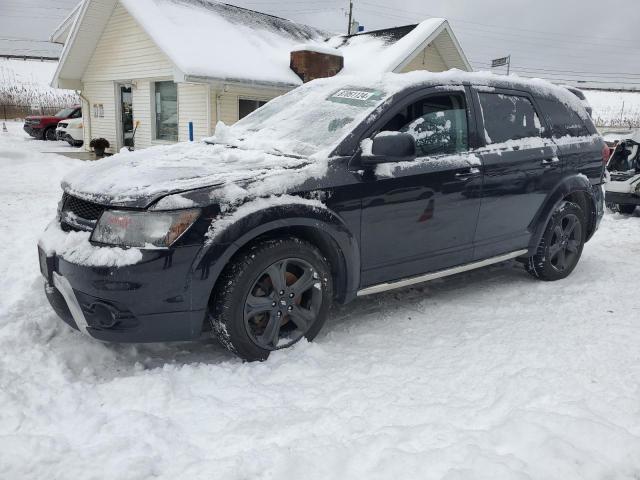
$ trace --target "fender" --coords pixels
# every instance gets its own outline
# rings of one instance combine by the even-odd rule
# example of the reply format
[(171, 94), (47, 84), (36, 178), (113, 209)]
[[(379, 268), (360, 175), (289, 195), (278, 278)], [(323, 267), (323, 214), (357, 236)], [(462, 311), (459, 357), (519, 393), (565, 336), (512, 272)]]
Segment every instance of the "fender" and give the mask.
[[(574, 193), (579, 192), (584, 193), (591, 203), (591, 223), (594, 227), (588, 232), (587, 241), (595, 230), (597, 224), (598, 206), (598, 202), (594, 195), (594, 187), (586, 176), (582, 174), (572, 174), (565, 177), (548, 196), (545, 202), (531, 223), (529, 229), (532, 233), (531, 239), (528, 247), (530, 256), (534, 254), (541, 240), (549, 220), (557, 208), (564, 200), (568, 196)], [(597, 184), (595, 187), (601, 187)]]
[(339, 215), (326, 207), (322, 208), (315, 205), (293, 203), (288, 205), (275, 205), (251, 213), (233, 222), (211, 241), (205, 244), (196, 257), (192, 267), (194, 288), (192, 292), (193, 308), (204, 308), (220, 275), (233, 256), (242, 248), (260, 236), (281, 230), (293, 230), (295, 234), (300, 235), (317, 245), (332, 263), (336, 280), (336, 300), (345, 303), (355, 298), (360, 282), (360, 253), (357, 239)]

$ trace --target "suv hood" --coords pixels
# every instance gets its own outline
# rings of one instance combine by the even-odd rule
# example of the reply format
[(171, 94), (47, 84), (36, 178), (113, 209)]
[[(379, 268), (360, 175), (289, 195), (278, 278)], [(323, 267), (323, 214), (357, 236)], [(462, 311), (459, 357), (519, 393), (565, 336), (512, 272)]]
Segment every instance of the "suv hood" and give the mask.
[(62, 120), (59, 118), (54, 116), (40, 115), (32, 115), (34, 116), (29, 116), (25, 117), (25, 120)]
[(105, 205), (145, 208), (167, 195), (216, 186), (208, 197), (210, 203), (230, 203), (251, 196), (261, 196), (284, 193), (310, 179), (323, 176), (327, 169), (327, 160), (295, 157), (269, 153), (258, 150), (244, 150), (223, 145), (215, 145), (199, 142), (155, 147), (133, 152), (126, 151), (108, 158), (88, 164), (71, 172), (62, 181), (63, 190), (68, 194)]

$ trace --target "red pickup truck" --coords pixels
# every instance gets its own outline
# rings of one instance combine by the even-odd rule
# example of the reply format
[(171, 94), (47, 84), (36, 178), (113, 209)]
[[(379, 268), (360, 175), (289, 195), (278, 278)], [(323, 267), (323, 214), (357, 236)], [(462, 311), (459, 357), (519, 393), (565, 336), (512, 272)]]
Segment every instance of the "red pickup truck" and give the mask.
[(80, 118), (82, 115), (80, 106), (77, 105), (72, 107), (63, 109), (58, 112), (53, 116), (30, 116), (26, 117), (23, 129), (32, 137), (43, 140), (56, 140), (56, 129), (58, 122), (67, 119), (76, 118)]

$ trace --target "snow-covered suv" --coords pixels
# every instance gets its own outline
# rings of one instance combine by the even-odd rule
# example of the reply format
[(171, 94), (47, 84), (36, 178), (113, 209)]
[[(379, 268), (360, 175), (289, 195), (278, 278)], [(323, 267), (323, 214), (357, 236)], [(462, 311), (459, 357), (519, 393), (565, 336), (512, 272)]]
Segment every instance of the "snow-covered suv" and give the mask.
[(520, 260), (531, 275), (544, 280), (558, 280), (570, 275), (603, 215), (602, 181), (608, 150), (578, 98), (567, 90), (544, 82), (483, 74), (414, 72), (368, 79), (344, 76), (314, 81), (270, 102), (230, 128), (219, 123), (214, 136), (201, 143), (185, 143), (120, 154), (77, 170), (65, 178), (57, 218), (48, 226), (39, 243), (40, 262), (50, 304), (68, 324), (97, 339), (122, 342), (189, 340), (210, 329), (227, 348), (246, 359), (264, 359), (275, 349), (287, 347), (304, 337), (313, 340), (326, 320), (331, 304), (462, 272), (511, 259)]

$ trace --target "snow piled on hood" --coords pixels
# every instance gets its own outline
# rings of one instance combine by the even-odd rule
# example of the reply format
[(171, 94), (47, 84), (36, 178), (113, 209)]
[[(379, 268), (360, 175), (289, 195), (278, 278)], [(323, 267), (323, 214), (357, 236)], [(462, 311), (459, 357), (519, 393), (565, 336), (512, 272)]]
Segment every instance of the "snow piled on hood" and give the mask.
[(89, 163), (67, 175), (63, 180), (63, 187), (68, 193), (91, 201), (126, 205), (142, 197), (156, 198), (168, 193), (219, 185), (222, 199), (232, 202), (247, 196), (284, 193), (290, 188), (303, 182), (309, 178), (323, 176), (327, 168), (327, 159), (303, 159), (271, 154), (258, 150), (244, 150), (223, 145), (214, 145), (202, 142), (155, 147), (118, 155), (96, 162)]

